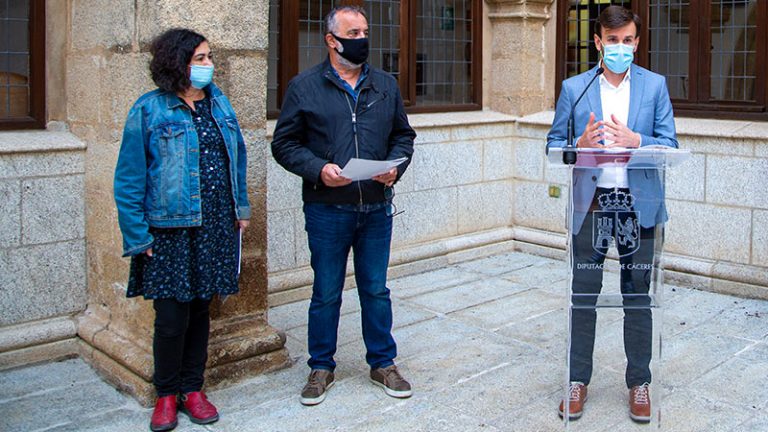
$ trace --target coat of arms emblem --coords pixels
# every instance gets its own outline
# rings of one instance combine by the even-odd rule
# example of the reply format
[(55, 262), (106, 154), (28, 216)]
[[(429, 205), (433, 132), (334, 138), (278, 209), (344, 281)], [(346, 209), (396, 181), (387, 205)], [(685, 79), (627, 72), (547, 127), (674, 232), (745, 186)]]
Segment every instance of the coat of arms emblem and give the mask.
[(593, 232), (592, 239), (593, 249), (600, 253), (605, 255), (610, 247), (615, 247), (620, 257), (629, 256), (638, 250), (640, 243), (640, 235), (639, 214), (632, 210), (634, 198), (631, 194), (614, 188), (611, 192), (604, 193), (598, 196), (598, 203), (601, 209), (593, 212)]

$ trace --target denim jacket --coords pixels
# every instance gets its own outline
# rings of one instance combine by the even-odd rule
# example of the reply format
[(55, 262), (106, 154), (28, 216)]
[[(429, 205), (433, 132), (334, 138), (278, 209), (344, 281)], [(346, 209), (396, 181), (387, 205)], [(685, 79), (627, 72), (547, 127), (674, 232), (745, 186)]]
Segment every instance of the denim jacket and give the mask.
[[(202, 226), (199, 167), (199, 143), (190, 108), (175, 94), (157, 89), (140, 97), (129, 112), (125, 126), (114, 178), (114, 193), (123, 240), (123, 256), (136, 255), (153, 246), (154, 237), (149, 233), (149, 227), (170, 228)], [(221, 133), (227, 148), (232, 198), (237, 220), (250, 219), (250, 208), (248, 200), (246, 182), (246, 151), (243, 137), (233, 109), (228, 99), (213, 83), (204, 89), (211, 99), (212, 115)]]

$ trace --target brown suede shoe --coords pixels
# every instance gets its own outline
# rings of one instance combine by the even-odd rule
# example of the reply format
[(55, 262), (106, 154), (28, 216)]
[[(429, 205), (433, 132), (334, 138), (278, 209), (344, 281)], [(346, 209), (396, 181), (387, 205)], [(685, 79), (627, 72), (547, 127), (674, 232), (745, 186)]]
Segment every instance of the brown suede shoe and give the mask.
[[(583, 413), (583, 408), (587, 398), (587, 386), (580, 382), (571, 382), (569, 392), (569, 420), (575, 420), (580, 418)], [(559, 416), (563, 418), (564, 412), (564, 403), (562, 400), (559, 406)]]
[(382, 387), (387, 395), (397, 398), (407, 398), (412, 395), (412, 391), (410, 383), (404, 379), (395, 365), (391, 365), (384, 368), (379, 368), (371, 370), (370, 375), (370, 380), (376, 385)]
[(330, 371), (322, 369), (313, 369), (309, 375), (307, 383), (302, 390), (300, 402), (304, 405), (316, 405), (320, 403), (325, 399), (327, 390), (334, 385), (334, 374)]
[(646, 423), (650, 422), (651, 416), (651, 408), (649, 387), (650, 383), (644, 383), (643, 385), (631, 387), (629, 394), (629, 398), (630, 418), (635, 421), (641, 423)]

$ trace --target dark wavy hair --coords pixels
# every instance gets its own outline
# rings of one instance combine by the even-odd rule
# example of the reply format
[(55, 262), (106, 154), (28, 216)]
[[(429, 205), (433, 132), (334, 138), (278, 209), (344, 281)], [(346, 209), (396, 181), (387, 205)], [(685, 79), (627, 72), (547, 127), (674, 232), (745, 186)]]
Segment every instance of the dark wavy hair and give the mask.
[(612, 30), (615, 29), (620, 28), (632, 22), (634, 22), (636, 26), (636, 35), (640, 33), (641, 27), (641, 21), (639, 16), (622, 6), (612, 5), (602, 11), (595, 23), (594, 30), (595, 34), (602, 37), (602, 33), (601, 32), (603, 28)]
[(160, 89), (171, 92), (180, 92), (189, 88), (191, 84), (188, 75), (188, 67), (196, 48), (207, 39), (198, 33), (187, 29), (175, 28), (166, 31), (155, 38), (152, 43), (150, 51), (153, 57), (150, 63), (151, 78)]

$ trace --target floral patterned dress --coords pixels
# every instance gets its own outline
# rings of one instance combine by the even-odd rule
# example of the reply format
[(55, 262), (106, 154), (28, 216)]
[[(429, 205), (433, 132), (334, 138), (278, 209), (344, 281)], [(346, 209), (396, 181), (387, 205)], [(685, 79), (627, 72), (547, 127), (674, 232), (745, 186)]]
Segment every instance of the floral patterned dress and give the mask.
[(132, 257), (127, 292), (127, 298), (143, 295), (145, 299), (160, 299), (173, 298), (181, 302), (188, 302), (196, 298), (209, 300), (214, 294), (226, 295), (238, 293), (238, 261), (239, 234), (235, 227), (236, 219), (231, 189), (227, 149), (221, 134), (212, 116), (210, 97), (195, 102), (195, 110), (192, 114), (200, 145), (200, 173), (202, 226), (187, 228), (149, 228), (155, 240), (152, 247), (153, 258), (143, 253)]

